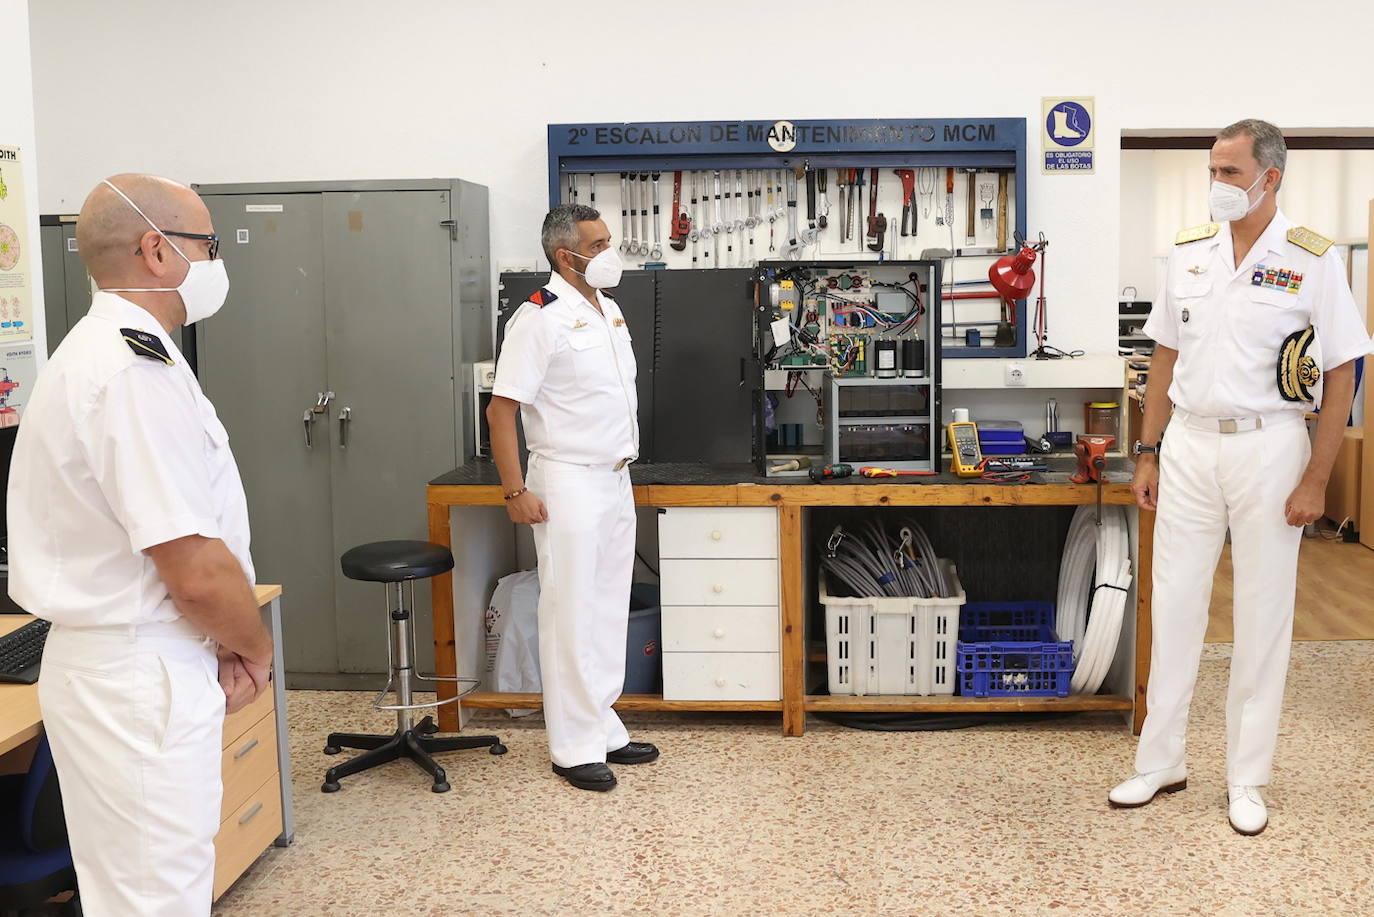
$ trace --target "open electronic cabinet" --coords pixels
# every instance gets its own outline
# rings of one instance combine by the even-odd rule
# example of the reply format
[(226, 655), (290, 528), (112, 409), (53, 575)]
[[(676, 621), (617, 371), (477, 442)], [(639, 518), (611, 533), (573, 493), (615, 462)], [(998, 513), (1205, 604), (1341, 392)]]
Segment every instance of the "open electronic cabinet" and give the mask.
[[(751, 289), (754, 299), (756, 356), (761, 372), (755, 387), (754, 461), (762, 474), (792, 459), (922, 471), (938, 471), (941, 446), (941, 265), (939, 261), (819, 261), (811, 262), (763, 262), (757, 270)], [(804, 468), (782, 474), (807, 474)]]

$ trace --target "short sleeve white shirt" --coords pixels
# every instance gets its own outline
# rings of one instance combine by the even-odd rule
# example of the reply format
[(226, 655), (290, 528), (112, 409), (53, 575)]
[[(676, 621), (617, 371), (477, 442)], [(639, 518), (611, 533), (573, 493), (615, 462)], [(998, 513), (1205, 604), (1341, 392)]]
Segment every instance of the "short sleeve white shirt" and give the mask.
[(554, 296), (539, 295), (544, 302), (527, 301), (508, 318), (492, 394), (519, 402), (528, 451), (548, 459), (579, 464), (613, 464), (639, 455), (639, 430), (637, 417), (636, 366), (630, 330), (616, 301), (598, 291), (599, 312), (565, 279), (554, 273), (545, 289)]
[(1345, 278), (1345, 267), (1333, 249), (1318, 256), (1287, 239), (1288, 231), (1295, 225), (1279, 210), (1245, 257), (1233, 264), (1231, 227), (1223, 222), (1213, 237), (1176, 245), (1169, 258), (1163, 285), (1143, 332), (1162, 345), (1178, 351), (1169, 400), (1191, 413), (1217, 417), (1240, 417), (1310, 409), (1309, 405), (1283, 400), (1277, 385), (1278, 353), (1287, 335), (1310, 326), (1315, 327), (1324, 372), (1371, 352), (1371, 342)]
[[(113, 293), (95, 293), (90, 311), (68, 334), (40, 374), (24, 414), (12, 458), (8, 495), (9, 593), (19, 605), (34, 614), (67, 626), (108, 626), (177, 620), (180, 614), (145, 549), (192, 534), (222, 540), (239, 561), (250, 583), (254, 580), (246, 499), (225, 429), (173, 341), (148, 312)], [(169, 360), (136, 354), (126, 339), (125, 328), (156, 336)]]

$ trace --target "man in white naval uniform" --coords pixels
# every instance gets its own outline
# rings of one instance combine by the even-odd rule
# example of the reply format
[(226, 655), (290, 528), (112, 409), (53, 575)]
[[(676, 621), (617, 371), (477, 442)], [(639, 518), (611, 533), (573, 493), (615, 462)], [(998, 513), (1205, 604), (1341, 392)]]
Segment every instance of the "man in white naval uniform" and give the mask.
[[(1155, 342), (1133, 487), (1140, 508), (1158, 512), (1154, 533), (1152, 658), (1144, 724), (1135, 761), (1136, 775), (1108, 793), (1114, 807), (1136, 807), (1186, 786), (1185, 735), (1208, 615), (1213, 575), (1229, 527), (1234, 561), (1234, 643), (1226, 711), (1229, 820), (1236, 832), (1253, 836), (1264, 829), (1269, 818), (1259, 788), (1269, 784), (1290, 651), (1301, 527), (1323, 515), (1325, 489), (1349, 414), (1354, 390), (1354, 360), (1370, 351), (1370, 341), (1345, 280), (1345, 268), (1328, 240), (1292, 223), (1276, 206), (1287, 155), (1280, 130), (1264, 121), (1244, 120), (1220, 131), (1210, 153), (1212, 223), (1180, 232), (1145, 331)], [(1281, 352), (1309, 328), (1315, 329), (1321, 355), (1307, 357), (1302, 384), (1281, 366)], [(1314, 443), (1304, 422), (1320, 374), (1324, 392)], [(1282, 362), (1299, 363), (1291, 353)]]
[(97, 287), (89, 312), (67, 335), (39, 375), (14, 448), (8, 493), (9, 593), (24, 609), (53, 622), (44, 653), (38, 696), (63, 794), (66, 823), (85, 914), (175, 917), (210, 914), (221, 802), (222, 719), (267, 688), (273, 646), (254, 599), (246, 500), (226, 432), (171, 337), (175, 329), (213, 314), (224, 302), (229, 286), (208, 210), (190, 187), (149, 175), (118, 175), (95, 188), (76, 222), (79, 251)]
[[(638, 455), (636, 368), (629, 329), (617, 304), (605, 290), (619, 284), (622, 267), (598, 212), (585, 206), (564, 205), (554, 208), (544, 220), (540, 242), (553, 270), (548, 284), (508, 319), (488, 413), (493, 454), (512, 521), (533, 526), (541, 591), (538, 610), (540, 662), (546, 726), (554, 772), (582, 790), (612, 790), (617, 781), (607, 763), (634, 764), (654, 761), (660, 752), (652, 744), (632, 742), (612, 706), (623, 690), (630, 590), (636, 533), (635, 509), (628, 466)], [(522, 478), (515, 420), (519, 408), (530, 454), (527, 478)]]

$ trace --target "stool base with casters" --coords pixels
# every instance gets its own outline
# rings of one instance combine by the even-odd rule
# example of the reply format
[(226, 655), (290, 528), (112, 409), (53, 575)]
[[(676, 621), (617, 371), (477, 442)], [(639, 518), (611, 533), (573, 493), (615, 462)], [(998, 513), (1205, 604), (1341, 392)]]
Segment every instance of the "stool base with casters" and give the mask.
[[(365, 544), (342, 555), (343, 572), (350, 578), (385, 583), (390, 621), (388, 640), (388, 679), (373, 705), (378, 709), (397, 711), (397, 730), (389, 735), (342, 733), (330, 733), (323, 753), (337, 755), (345, 748), (364, 750), (360, 755), (327, 770), (321, 789), (328, 794), (341, 790), (340, 779), (380, 765), (404, 758), (415, 762), (433, 779), (432, 792), (443, 793), (451, 789), (445, 770), (431, 757), (434, 753), (487, 747), (491, 755), (503, 755), (508, 751), (497, 736), (436, 737), (437, 727), (429, 715), (414, 725), (411, 711), (457, 701), (477, 688), (477, 678), (442, 678), (417, 674), (413, 668), (415, 649), (410, 609), (414, 608), (414, 580), (449, 571), (453, 565), (452, 555), (447, 548), (426, 542), (394, 541)], [(430, 682), (444, 681), (468, 685), (468, 689), (455, 697), (432, 703), (414, 703), (412, 695), (413, 681)], [(384, 703), (394, 686), (396, 704)], [(409, 584), (409, 604), (402, 587)]]

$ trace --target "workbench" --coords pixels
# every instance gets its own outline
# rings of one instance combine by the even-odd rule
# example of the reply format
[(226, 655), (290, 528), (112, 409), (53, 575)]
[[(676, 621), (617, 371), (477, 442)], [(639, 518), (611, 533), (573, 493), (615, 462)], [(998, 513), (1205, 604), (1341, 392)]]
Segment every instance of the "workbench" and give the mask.
[[(839, 507), (882, 507), (993, 508), (1072, 507), (1097, 503), (1098, 485), (1070, 483), (1072, 456), (1051, 456), (1048, 471), (1034, 476), (1030, 484), (998, 485), (943, 474), (909, 483), (896, 479), (850, 479), (813, 485), (806, 477), (765, 478), (750, 466), (648, 464), (631, 466), (635, 503), (642, 507), (771, 507), (777, 510), (781, 692), (780, 700), (666, 700), (660, 695), (623, 695), (615, 707), (620, 710), (663, 711), (741, 711), (781, 713), (784, 735), (802, 735), (807, 713), (874, 712), (954, 713), (1120, 711), (1137, 734), (1143, 721), (1150, 642), (1150, 553), (1154, 514), (1137, 510), (1129, 484), (1133, 466), (1123, 458), (1112, 458), (1100, 495), (1104, 505), (1126, 506), (1131, 524), (1134, 579), (1127, 607), (1135, 606), (1136, 615), (1126, 615), (1117, 657), (1101, 694), (1063, 697), (847, 696), (807, 693), (807, 662), (825, 661), (824, 640), (808, 645), (805, 628), (808, 611), (816, 603), (808, 515)], [(427, 488), (429, 540), (453, 548), (455, 571), (434, 578), (432, 607), (437, 676), (482, 675), (486, 663), (484, 615), (496, 580), (514, 571), (514, 525), (509, 521), (497, 472), (490, 462), (473, 461), (432, 481)], [(450, 731), (460, 728), (460, 708), (541, 708), (541, 695), (481, 691), (439, 708), (440, 728)], [(454, 697), (454, 687), (440, 683), (439, 699)], [(1054, 558), (1063, 545), (1051, 545)]]

